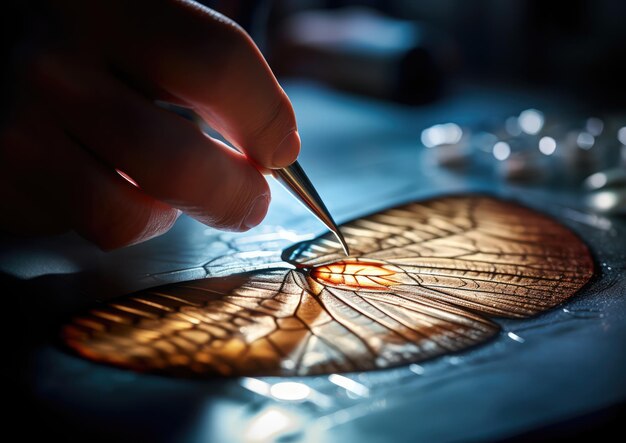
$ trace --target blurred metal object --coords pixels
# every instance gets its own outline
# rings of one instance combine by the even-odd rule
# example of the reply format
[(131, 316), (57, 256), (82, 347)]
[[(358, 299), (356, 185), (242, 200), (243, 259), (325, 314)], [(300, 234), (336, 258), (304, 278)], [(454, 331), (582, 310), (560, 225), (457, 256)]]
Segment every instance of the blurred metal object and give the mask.
[(419, 104), (432, 101), (441, 95), (444, 75), (456, 62), (455, 47), (446, 35), (424, 24), (387, 16), (372, 9), (351, 7), (331, 10), (309, 10), (290, 16), (279, 30), (275, 38), (272, 66), (281, 74), (314, 78), (339, 88), (364, 95), (411, 104)]
[(273, 170), (272, 175), (291, 193), (301, 202), (326, 226), (332, 231), (340, 243), (346, 255), (350, 255), (349, 248), (343, 236), (334, 220), (317, 192), (304, 171), (297, 161), (285, 168)]
[(582, 184), (589, 192), (585, 199), (587, 206), (595, 212), (611, 214), (615, 214), (626, 215), (626, 169), (622, 168), (614, 168), (591, 174)]
[(598, 190), (610, 187), (626, 187), (626, 168), (615, 168), (598, 172), (591, 175), (583, 182), (584, 187), (589, 190), (592, 191)]

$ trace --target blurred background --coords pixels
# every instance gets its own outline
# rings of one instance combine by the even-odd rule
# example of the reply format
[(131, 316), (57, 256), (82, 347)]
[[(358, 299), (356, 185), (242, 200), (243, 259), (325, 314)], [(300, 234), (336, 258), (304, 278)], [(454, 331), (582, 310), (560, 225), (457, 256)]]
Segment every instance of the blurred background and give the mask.
[[(207, 2), (211, 6), (241, 22), (262, 49), (271, 66), (283, 81), (307, 79), (350, 94), (427, 110), (438, 104), (474, 96), (478, 107), (493, 107), (493, 112), (480, 117), (469, 109), (449, 111), (447, 117), (428, 125), (428, 119), (414, 119), (414, 126), (421, 130), (420, 141), (424, 148), (435, 148), (428, 155), (437, 166), (460, 170), (466, 174), (491, 174), (508, 182), (524, 185), (563, 186), (580, 189), (586, 208), (595, 212), (624, 214), (626, 205), (625, 176), (626, 152), (626, 87), (624, 81), (626, 62), (626, 3), (607, 0), (594, 1), (486, 0), (467, 2), (458, 0), (390, 1), (295, 0), (291, 1)], [(526, 95), (531, 106), (527, 108), (518, 104), (519, 95)], [(502, 115), (502, 106), (512, 110), (511, 115)]]
[[(458, 0), (385, 1), (315, 0), (205, 2), (237, 20), (253, 35), (278, 73), (319, 78), (330, 83), (367, 94), (379, 94), (384, 98), (412, 103), (436, 99), (456, 82), (471, 81), (549, 88), (573, 94), (601, 108), (623, 107), (625, 94), (623, 79), (626, 51), (626, 30), (622, 24), (626, 14), (626, 4), (609, 0), (542, 1), (538, 0), (480, 0), (469, 2)], [(387, 70), (376, 74), (371, 71), (375, 68)]]

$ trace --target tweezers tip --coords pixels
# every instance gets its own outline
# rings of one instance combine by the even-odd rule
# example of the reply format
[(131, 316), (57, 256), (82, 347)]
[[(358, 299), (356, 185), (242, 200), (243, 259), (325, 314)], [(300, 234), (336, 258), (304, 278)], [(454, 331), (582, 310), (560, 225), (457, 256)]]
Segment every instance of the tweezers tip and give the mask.
[(336, 228), (333, 232), (341, 245), (344, 252), (347, 257), (350, 257), (350, 250), (348, 245), (339, 228)]

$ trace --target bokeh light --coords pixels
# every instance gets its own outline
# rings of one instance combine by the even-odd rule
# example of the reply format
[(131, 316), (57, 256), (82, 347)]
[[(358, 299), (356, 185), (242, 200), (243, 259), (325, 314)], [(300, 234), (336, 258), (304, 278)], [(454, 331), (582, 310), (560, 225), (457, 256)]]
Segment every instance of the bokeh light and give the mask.
[(508, 134), (512, 136), (517, 136), (521, 135), (522, 131), (522, 130), (519, 124), (518, 118), (514, 116), (510, 116), (512, 117), (507, 118), (505, 122), (505, 129)]
[(596, 137), (600, 135), (601, 135), (602, 132), (604, 128), (604, 123), (601, 119), (593, 117), (587, 119), (585, 127), (586, 127), (586, 131)]
[(622, 145), (626, 145), (626, 126), (622, 127), (618, 130), (617, 137), (620, 142)]
[(523, 132), (532, 135), (537, 134), (543, 128), (544, 122), (544, 117), (543, 113), (535, 109), (528, 109), (521, 112), (518, 118), (518, 122), (520, 127)]
[(547, 155), (551, 155), (555, 152), (557, 145), (555, 139), (551, 137), (545, 137), (541, 138), (538, 144), (539, 149), (542, 154)]
[(493, 154), (496, 159), (502, 161), (506, 160), (510, 155), (511, 154), (511, 150), (509, 144), (505, 142), (501, 141), (496, 143), (493, 147)]
[(578, 136), (576, 142), (578, 146), (582, 149), (588, 150), (589, 149), (593, 146), (595, 142), (595, 138), (590, 133), (586, 132), (581, 132)]
[(585, 186), (591, 189), (598, 189), (603, 187), (607, 184), (608, 180), (607, 174), (603, 172), (599, 172), (591, 175), (585, 180)]
[(459, 142), (463, 136), (463, 132), (459, 125), (452, 123), (445, 123), (432, 126), (423, 130), (421, 134), (421, 143), (428, 148), (437, 147), (435, 146), (444, 145), (455, 144)]
[(295, 382), (280, 382), (271, 386), (270, 393), (274, 399), (286, 401), (303, 401), (311, 395), (311, 390), (306, 384)]
[(299, 419), (293, 412), (274, 407), (269, 407), (252, 419), (245, 428), (244, 437), (246, 442), (262, 442), (273, 441), (277, 438), (282, 437), (291, 432), (296, 431), (301, 424)]

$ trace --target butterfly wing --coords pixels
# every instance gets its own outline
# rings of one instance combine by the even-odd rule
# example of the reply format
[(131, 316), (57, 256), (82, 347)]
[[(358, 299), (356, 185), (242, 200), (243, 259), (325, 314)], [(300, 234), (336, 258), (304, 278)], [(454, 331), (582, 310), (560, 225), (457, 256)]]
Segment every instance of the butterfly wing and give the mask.
[[(400, 269), (404, 275), (404, 283), (393, 288), (408, 294), (419, 295), (494, 316), (521, 317), (533, 315), (559, 304), (577, 292), (589, 279), (593, 272), (593, 263), (587, 247), (574, 233), (552, 219), (522, 206), (488, 197), (471, 196), (441, 198), (397, 207), (346, 223), (341, 229), (355, 257), (380, 260)], [(301, 266), (313, 266), (339, 261), (344, 258), (338, 243), (328, 234), (309, 242), (300, 243), (285, 251), (284, 259)]]
[(593, 265), (586, 246), (564, 226), (527, 208), (485, 197), (451, 197), (398, 207), (345, 224), (342, 229), (356, 256), (350, 264), (311, 267), (343, 260), (340, 246), (329, 235), (291, 247), (284, 255), (301, 269), (265, 271), (193, 281), (151, 289), (117, 299), (80, 316), (64, 328), (64, 341), (74, 350), (88, 358), (138, 370), (185, 375), (299, 375), (368, 370), (419, 361), (483, 342), (498, 331), (498, 326), (475, 312), (518, 317), (534, 314), (559, 303), (575, 293), (591, 276)]
[(78, 353), (94, 360), (143, 371), (191, 376), (212, 375), (299, 375), (368, 370), (422, 360), (482, 342), (498, 331), (496, 325), (478, 316), (433, 300), (417, 300), (386, 292), (363, 294), (339, 288), (328, 288), (312, 280), (300, 271), (276, 270), (264, 272), (201, 280), (151, 289), (115, 300), (74, 319), (63, 331), (64, 341)]

